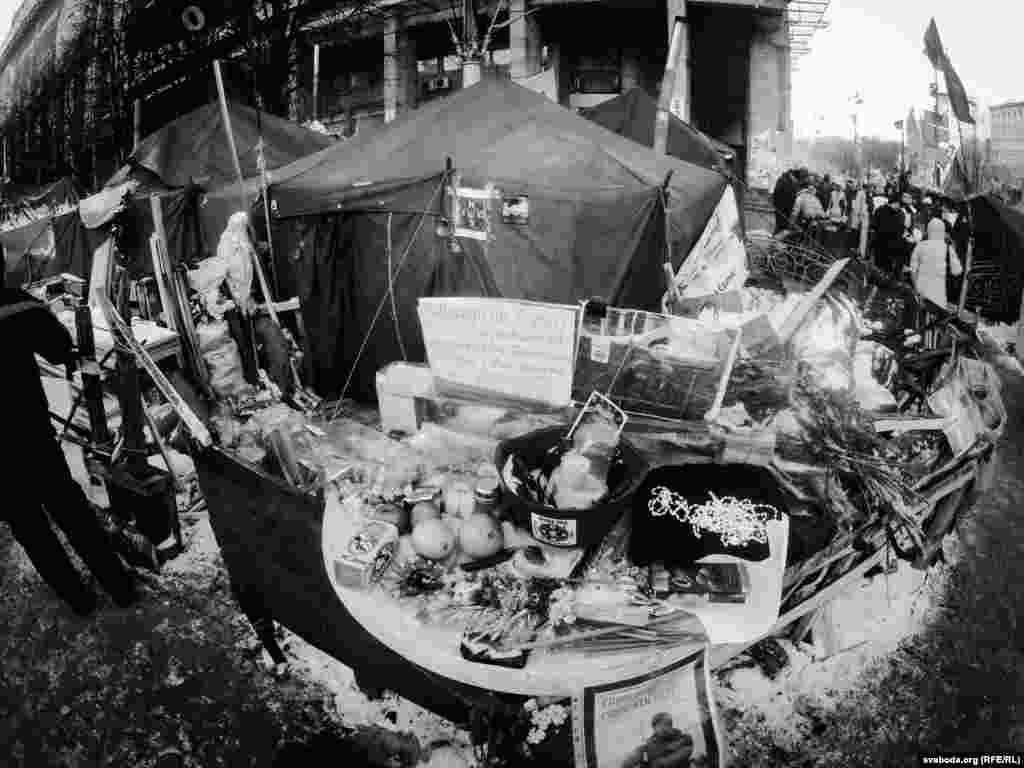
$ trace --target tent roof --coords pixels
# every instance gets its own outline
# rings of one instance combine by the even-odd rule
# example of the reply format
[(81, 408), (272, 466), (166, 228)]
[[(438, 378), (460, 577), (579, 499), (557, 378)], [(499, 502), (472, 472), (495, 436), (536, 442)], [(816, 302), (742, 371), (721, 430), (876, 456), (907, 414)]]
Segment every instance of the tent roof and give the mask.
[(476, 183), (493, 182), (497, 187), (563, 196), (574, 199), (649, 190), (664, 183), (668, 172), (673, 209), (703, 208), (710, 196), (716, 203), (726, 183), (720, 174), (675, 158), (659, 155), (582, 117), (509, 80), (488, 79), (443, 99), (431, 102), (406, 115), (382, 131), (334, 145), (272, 173), (273, 198), (281, 217), (334, 211), (355, 200), (377, 197), (377, 205), (383, 205), (378, 194), (407, 182), (441, 175), (449, 157), (456, 172)]
[[(219, 104), (212, 102), (174, 120), (142, 140), (125, 165), (107, 182), (107, 186), (116, 186), (132, 178), (140, 168), (156, 176), (165, 184), (172, 187), (183, 187), (191, 181), (205, 185), (216, 185), (237, 181), (230, 149), (223, 126)], [(262, 135), (267, 169), (274, 169), (329, 146), (333, 142), (331, 138), (272, 115), (235, 103), (229, 103), (229, 113), (244, 177), (258, 176), (257, 143)]]
[[(581, 115), (610, 130), (647, 147), (653, 147), (658, 104), (643, 88), (635, 87), (618, 96), (590, 108), (580, 110)], [(718, 170), (723, 167), (723, 157), (731, 157), (736, 154), (729, 146), (706, 135), (670, 113), (667, 146), (668, 154), (695, 164)]]

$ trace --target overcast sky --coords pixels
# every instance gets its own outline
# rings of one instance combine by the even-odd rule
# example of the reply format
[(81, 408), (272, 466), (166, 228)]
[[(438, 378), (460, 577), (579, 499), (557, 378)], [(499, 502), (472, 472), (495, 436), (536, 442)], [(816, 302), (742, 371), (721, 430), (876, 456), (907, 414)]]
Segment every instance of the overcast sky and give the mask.
[[(923, 35), (930, 18), (935, 16), (945, 48), (970, 93), (983, 107), (1002, 101), (1024, 99), (1024, 0), (833, 0), (828, 16), (832, 28), (815, 34), (811, 53), (802, 58), (793, 77), (793, 117), (798, 135), (811, 136), (817, 134), (852, 135), (851, 98), (859, 92), (863, 99), (859, 119), (861, 134), (898, 137), (893, 123), (905, 116), (911, 106), (919, 108), (929, 105), (928, 87), (933, 73), (923, 53)], [(0, 41), (5, 37), (19, 0), (0, 0)]]
[(811, 136), (817, 133), (852, 136), (851, 97), (859, 91), (863, 99), (860, 115), (861, 133), (898, 138), (893, 123), (905, 116), (910, 107), (927, 107), (931, 101), (928, 92), (933, 70), (923, 54), (923, 35), (930, 19), (934, 15), (945, 48), (970, 95), (982, 106), (1024, 98), (1024, 78), (1020, 62), (1024, 53), (1024, 4), (1019, 0), (832, 0), (829, 16), (832, 28), (815, 34), (811, 53), (802, 58), (793, 77), (793, 117), (798, 135)]

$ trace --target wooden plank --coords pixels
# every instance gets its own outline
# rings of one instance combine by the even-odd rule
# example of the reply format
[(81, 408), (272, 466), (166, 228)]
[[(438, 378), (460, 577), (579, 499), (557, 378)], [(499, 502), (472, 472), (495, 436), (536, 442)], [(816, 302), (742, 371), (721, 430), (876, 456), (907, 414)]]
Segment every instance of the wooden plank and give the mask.
[(823, 277), (810, 292), (805, 295), (784, 322), (778, 334), (781, 342), (786, 343), (798, 329), (816, 303), (832, 285), (850, 261), (849, 257), (837, 261), (832, 265)]

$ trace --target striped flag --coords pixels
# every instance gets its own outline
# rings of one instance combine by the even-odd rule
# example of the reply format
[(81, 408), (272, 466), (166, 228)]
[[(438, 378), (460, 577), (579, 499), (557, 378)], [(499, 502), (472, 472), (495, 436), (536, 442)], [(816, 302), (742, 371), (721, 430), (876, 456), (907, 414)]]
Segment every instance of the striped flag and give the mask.
[(944, 74), (951, 107), (956, 118), (961, 122), (971, 124), (975, 123), (964, 86), (943, 47), (934, 18), (930, 22), (924, 37), (924, 52), (935, 70), (941, 70)]

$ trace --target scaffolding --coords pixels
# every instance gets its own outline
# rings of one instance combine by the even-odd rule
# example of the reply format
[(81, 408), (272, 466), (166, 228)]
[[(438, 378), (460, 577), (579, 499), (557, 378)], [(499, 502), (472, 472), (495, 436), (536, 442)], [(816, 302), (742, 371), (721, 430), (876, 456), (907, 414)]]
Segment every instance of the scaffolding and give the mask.
[(789, 33), (789, 40), (792, 59), (794, 64), (804, 55), (810, 52), (810, 44), (814, 34), (820, 30), (828, 29), (830, 22), (824, 18), (832, 0), (789, 0), (786, 7), (786, 16)]

